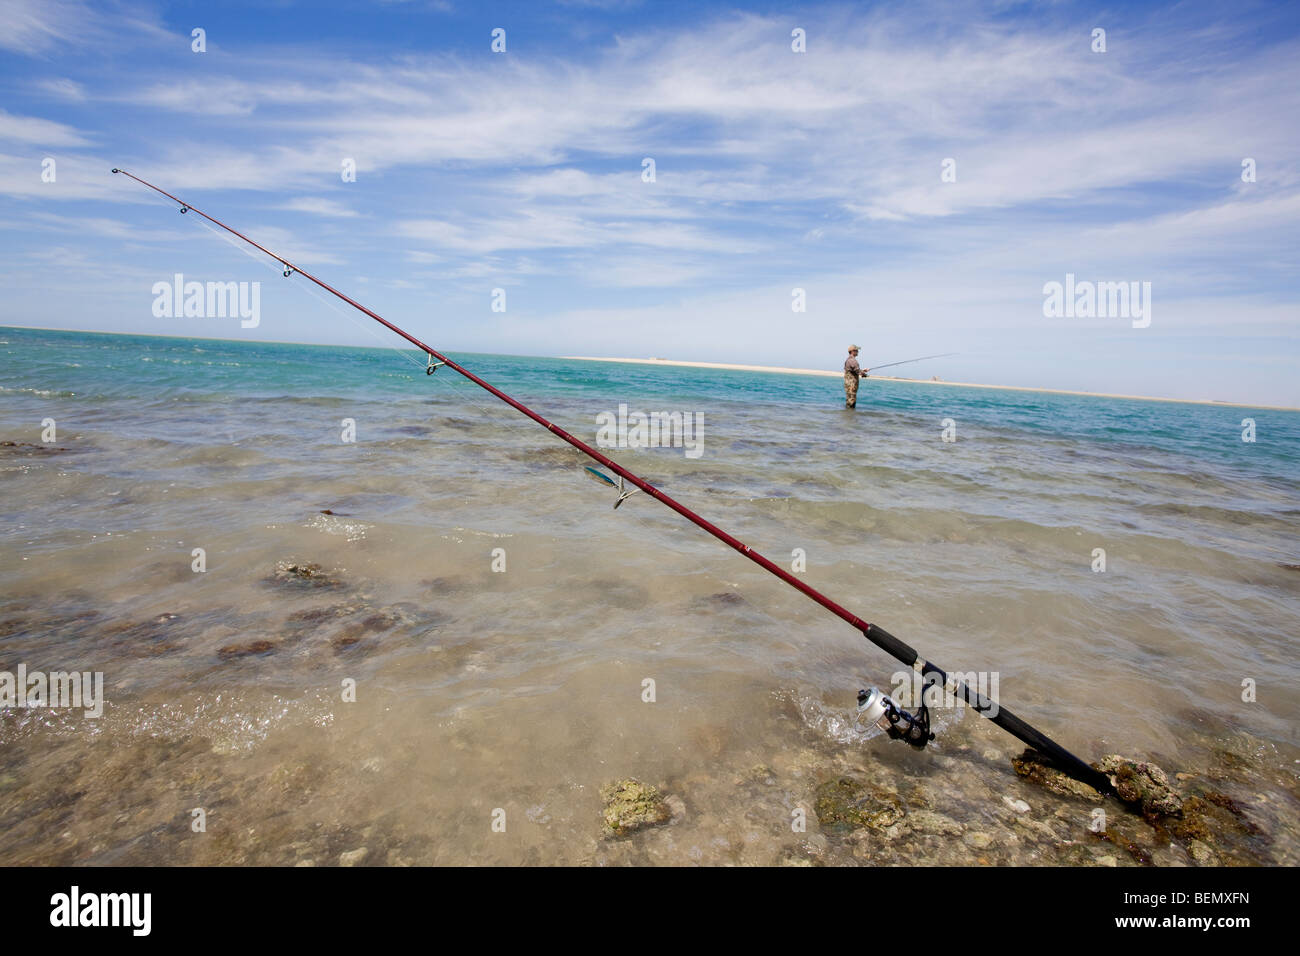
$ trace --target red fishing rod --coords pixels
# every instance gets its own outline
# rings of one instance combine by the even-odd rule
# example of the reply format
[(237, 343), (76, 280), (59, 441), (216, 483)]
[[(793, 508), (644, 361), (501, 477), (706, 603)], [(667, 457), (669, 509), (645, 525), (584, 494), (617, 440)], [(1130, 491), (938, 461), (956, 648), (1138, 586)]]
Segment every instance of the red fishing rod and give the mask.
[[(297, 273), (394, 332), (429, 356), (428, 374), (445, 365), (534, 421), (640, 490), (679, 514), (859, 630), (869, 641), (920, 673), (925, 691), (938, 686), (966, 700), (976, 711), (1050, 759), (1063, 771), (1103, 793), (1112, 793), (1110, 779), (1013, 714), (924, 659), (910, 646), (881, 628), (862, 619), (624, 467), (423, 342), (331, 286), (229, 226), (175, 196), (125, 170), (114, 168), (111, 172), (126, 176), (180, 205), (180, 213), (193, 212), (281, 263), (286, 277)], [(924, 692), (916, 714), (911, 715), (874, 688), (859, 693), (859, 709), (891, 735), (921, 748), (932, 738)]]

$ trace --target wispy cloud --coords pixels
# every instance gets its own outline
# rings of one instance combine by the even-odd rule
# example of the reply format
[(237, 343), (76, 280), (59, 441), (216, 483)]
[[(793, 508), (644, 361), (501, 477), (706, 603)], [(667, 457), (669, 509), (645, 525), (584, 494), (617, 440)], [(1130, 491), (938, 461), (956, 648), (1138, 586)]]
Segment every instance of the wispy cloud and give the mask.
[(0, 49), (33, 57), (47, 57), (59, 52), (96, 45), (121, 44), (124, 39), (144, 40), (170, 38), (170, 34), (143, 11), (122, 3), (92, 3), (85, 0), (7, 0), (0, 12)]
[(0, 140), (8, 140), (15, 143), (25, 143), (47, 148), (68, 147), (80, 147), (90, 145), (89, 140), (81, 133), (69, 125), (36, 117), (14, 115), (0, 109)]
[(280, 205), (277, 208), (331, 218), (356, 218), (360, 215), (355, 210), (336, 200), (320, 197), (298, 197)]

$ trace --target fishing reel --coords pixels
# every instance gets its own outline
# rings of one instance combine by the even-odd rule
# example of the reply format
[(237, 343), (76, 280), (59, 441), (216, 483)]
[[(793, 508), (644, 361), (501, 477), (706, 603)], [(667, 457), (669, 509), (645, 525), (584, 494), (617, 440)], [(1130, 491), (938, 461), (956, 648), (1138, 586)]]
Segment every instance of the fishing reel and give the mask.
[(923, 701), (914, 715), (904, 710), (888, 696), (877, 688), (873, 687), (868, 690), (860, 690), (857, 695), (859, 720), (874, 724), (886, 732), (890, 738), (902, 740), (917, 749), (923, 749), (935, 736), (930, 729), (930, 717), (927, 705)]

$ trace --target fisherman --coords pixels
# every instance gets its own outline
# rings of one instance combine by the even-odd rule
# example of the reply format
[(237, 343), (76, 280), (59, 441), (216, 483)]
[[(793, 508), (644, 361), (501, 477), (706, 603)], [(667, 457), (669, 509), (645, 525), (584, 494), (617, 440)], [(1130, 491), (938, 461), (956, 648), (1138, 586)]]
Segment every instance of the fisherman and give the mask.
[(844, 363), (844, 385), (846, 397), (846, 408), (855, 408), (860, 378), (866, 376), (869, 371), (861, 369), (857, 358), (860, 348), (856, 345), (850, 345), (848, 349), (849, 356)]

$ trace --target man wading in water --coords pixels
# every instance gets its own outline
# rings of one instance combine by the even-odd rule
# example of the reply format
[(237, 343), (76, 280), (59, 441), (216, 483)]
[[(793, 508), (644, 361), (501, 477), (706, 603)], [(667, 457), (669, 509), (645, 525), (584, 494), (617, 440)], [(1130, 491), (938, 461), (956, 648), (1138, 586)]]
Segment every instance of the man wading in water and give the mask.
[(846, 408), (855, 408), (860, 378), (865, 376), (869, 370), (862, 370), (857, 359), (859, 347), (855, 345), (850, 345), (848, 350), (849, 356), (844, 364), (844, 384), (846, 399)]

